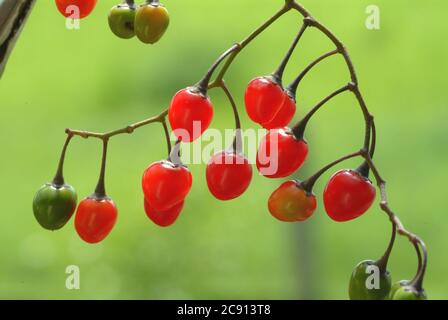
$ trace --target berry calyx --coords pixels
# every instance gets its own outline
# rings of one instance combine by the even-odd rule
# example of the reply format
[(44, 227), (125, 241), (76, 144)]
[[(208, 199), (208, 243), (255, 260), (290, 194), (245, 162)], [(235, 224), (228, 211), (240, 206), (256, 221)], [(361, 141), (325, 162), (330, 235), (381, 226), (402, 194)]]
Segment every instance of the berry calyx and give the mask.
[(284, 91), (280, 83), (273, 76), (268, 76), (264, 77), (259, 77), (252, 80), (248, 85), (245, 94), (245, 104), (247, 113), (251, 120), (261, 125), (266, 124), (272, 121), (283, 105), (286, 98)]
[(283, 103), (279, 110), (272, 120), (266, 123), (262, 124), (263, 128), (270, 129), (281, 128), (286, 127), (290, 123), (294, 116), (296, 111), (296, 102), (294, 98), (286, 90), (284, 93), (286, 97), (285, 98)]
[(209, 98), (204, 91), (196, 87), (189, 87), (176, 93), (172, 100), (168, 111), (169, 121), (174, 134), (176, 135), (178, 139), (184, 142), (192, 142), (199, 138), (209, 126), (213, 117), (213, 107)]
[(144, 43), (153, 44), (159, 41), (165, 33), (169, 25), (170, 20), (168, 11), (164, 6), (157, 1), (147, 1), (147, 3), (140, 5), (137, 9), (135, 17), (135, 32), (140, 41)]
[(237, 152), (232, 150), (228, 151), (222, 151), (215, 154), (210, 160), (207, 166), (206, 173), (207, 184), (210, 191), (214, 197), (220, 200), (229, 200), (234, 199), (242, 195), (246, 191), (250, 184), (252, 177), (252, 168), (247, 158), (243, 155)]
[(144, 203), (144, 207), (147, 217), (157, 225), (161, 227), (166, 227), (170, 226), (175, 223), (180, 214), (182, 210), (184, 205), (184, 201), (182, 201), (171, 208), (165, 211), (157, 211), (145, 198)]
[(85, 242), (93, 244), (103, 241), (109, 234), (115, 225), (117, 218), (117, 209), (113, 201), (109, 198), (99, 198), (93, 195), (81, 201), (78, 207), (75, 218), (75, 227), (78, 234)]
[(299, 169), (305, 161), (308, 155), (308, 144), (302, 139), (297, 139), (288, 127), (270, 130), (262, 139), (257, 154), (256, 164), (259, 171), (262, 175), (268, 178), (281, 178), (289, 176)]
[(367, 260), (359, 263), (354, 269), (350, 278), (349, 287), (349, 296), (351, 300), (382, 300), (387, 298), (391, 289), (391, 276), (389, 271), (381, 269), (375, 261)]
[[(92, 12), (96, 5), (97, 0), (56, 0), (55, 2), (59, 11), (63, 16), (68, 17), (72, 17), (79, 13), (79, 17), (75, 17), (80, 19), (84, 18)], [(75, 9), (77, 10), (72, 10)]]
[(293, 180), (285, 182), (276, 190), (271, 195), (268, 202), (268, 207), (271, 214), (277, 219), (284, 222), (293, 222), (304, 221), (310, 218), (317, 208), (317, 204), (315, 195), (307, 191), (302, 187), (300, 182)]
[(114, 6), (109, 13), (108, 20), (109, 26), (112, 32), (118, 37), (124, 39), (129, 39), (135, 37), (134, 23), (136, 10), (135, 9), (135, 5), (130, 5), (125, 3)]
[(142, 186), (145, 198), (156, 211), (161, 212), (169, 210), (184, 200), (188, 194), (192, 186), (192, 176), (189, 170), (185, 166), (176, 164), (170, 161), (159, 161), (149, 166), (144, 172), (142, 180)]
[(371, 181), (356, 170), (341, 170), (332, 176), (327, 185), (324, 192), (324, 206), (329, 217), (335, 221), (340, 222), (350, 221), (359, 217), (365, 213), (370, 208), (376, 197), (376, 190)]
[(36, 194), (33, 201), (33, 209), (34, 215), (39, 224), (44, 228), (52, 231), (60, 229), (69, 221), (75, 211), (77, 203), (77, 195), (75, 190), (72, 186), (65, 184), (61, 185), (57, 185), (53, 183), (47, 183), (40, 188)]

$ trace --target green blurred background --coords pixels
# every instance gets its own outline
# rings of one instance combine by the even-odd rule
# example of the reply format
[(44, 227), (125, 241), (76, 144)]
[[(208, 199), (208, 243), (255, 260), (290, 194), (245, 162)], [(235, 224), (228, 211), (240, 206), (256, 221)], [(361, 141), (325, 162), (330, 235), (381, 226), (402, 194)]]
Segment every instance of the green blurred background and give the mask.
[[(109, 30), (106, 17), (114, 1), (100, 0), (93, 14), (81, 22), (81, 30), (69, 31), (52, 1), (38, 0), (0, 82), (1, 127), (0, 204), (0, 298), (137, 299), (192, 298), (347, 299), (348, 276), (360, 260), (378, 258), (384, 250), (390, 235), (390, 224), (377, 205), (359, 220), (343, 224), (332, 222), (321, 208), (307, 223), (292, 225), (279, 223), (269, 215), (266, 203), (270, 193), (281, 183), (255, 176), (248, 192), (237, 200), (223, 203), (213, 199), (207, 190), (203, 165), (193, 165), (194, 186), (179, 221), (170, 229), (161, 229), (153, 225), (143, 213), (140, 179), (146, 165), (167, 156), (161, 128), (157, 125), (136, 131), (134, 135), (116, 137), (110, 144), (107, 183), (108, 192), (119, 207), (119, 220), (111, 235), (101, 244), (93, 246), (83, 243), (78, 237), (71, 222), (61, 231), (51, 233), (40, 228), (33, 217), (31, 204), (35, 191), (53, 176), (67, 127), (100, 131), (114, 129), (156, 114), (164, 108), (178, 89), (196, 82), (219, 54), (233, 43), (243, 38), (282, 5), (282, 0), (209, 1), (197, 0), (165, 0), (172, 18), (170, 28), (161, 42), (154, 46), (115, 38)], [(381, 30), (371, 31), (364, 26), (369, 0), (304, 0), (303, 4), (342, 39), (352, 55), (367, 102), (376, 117), (379, 134), (377, 163), (387, 181), (391, 204), (408, 228), (424, 238), (429, 248), (429, 264), (425, 286), (430, 299), (448, 298), (447, 215), (446, 211), (447, 147), (447, 27), (444, 21), (448, 6), (446, 1), (375, 0), (381, 11)], [(298, 175), (304, 177), (331, 160), (359, 148), (363, 137), (362, 115), (349, 94), (336, 98), (311, 122), (307, 136), (311, 148), (310, 159)], [(242, 99), (245, 86), (251, 78), (269, 73), (277, 66), (299, 26), (299, 16), (291, 12), (248, 47), (235, 62), (226, 78), (243, 111)], [(77, 188), (80, 198), (92, 193), (98, 174), (101, 147), (99, 141), (75, 139), (69, 149), (66, 167), (66, 180)], [(347, 82), (348, 76), (341, 58), (331, 58), (313, 71), (300, 86), (298, 98), (298, 118), (324, 96)], [(286, 80), (292, 79), (313, 58), (333, 48), (327, 39), (314, 30), (306, 33), (286, 74)], [(395, 280), (412, 278), (416, 269), (416, 258), (411, 245), (400, 237), (389, 266)], [(234, 126), (230, 108), (221, 92), (214, 90), (211, 94), (215, 107), (214, 127), (222, 129)], [(65, 267), (77, 264), (81, 270), (81, 290), (68, 291), (65, 287)], [(320, 181), (315, 191), (320, 197), (325, 181)], [(243, 113), (243, 125), (254, 127)], [(343, 165), (356, 166), (358, 161)]]

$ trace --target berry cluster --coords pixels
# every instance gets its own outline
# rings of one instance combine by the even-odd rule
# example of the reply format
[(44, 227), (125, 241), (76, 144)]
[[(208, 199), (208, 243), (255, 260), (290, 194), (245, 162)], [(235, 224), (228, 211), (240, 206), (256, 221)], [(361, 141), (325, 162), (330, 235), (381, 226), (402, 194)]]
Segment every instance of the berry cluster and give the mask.
[(136, 6), (133, 0), (127, 0), (120, 4), (114, 6), (110, 11), (108, 19), (111, 31), (118, 37), (124, 39), (128, 39), (132, 38), (136, 35), (138, 39), (144, 43), (153, 44), (159, 41), (169, 26), (169, 15), (167, 9), (157, 0), (147, 0), (147, 2), (141, 5)]
[[(255, 78), (248, 84), (245, 94), (245, 108), (250, 119), (268, 131), (261, 141), (257, 153), (256, 166), (260, 174), (268, 178), (286, 178), (297, 172), (307, 159), (309, 148), (304, 136), (308, 124), (318, 110), (335, 97), (345, 92), (350, 92), (355, 96), (363, 113), (365, 122), (364, 142), (361, 149), (335, 160), (304, 181), (291, 180), (283, 182), (272, 194), (268, 201), (268, 209), (273, 217), (284, 222), (295, 222), (308, 220), (316, 210), (318, 201), (312, 189), (323, 174), (344, 161), (355, 158), (363, 158), (359, 168), (341, 170), (333, 175), (326, 185), (323, 196), (324, 208), (330, 218), (337, 222), (345, 222), (358, 218), (368, 211), (376, 197), (376, 189), (368, 177), (372, 173), (381, 191), (381, 208), (392, 222), (393, 232), (388, 248), (380, 259), (363, 261), (354, 270), (350, 280), (349, 293), (351, 299), (393, 299), (398, 300), (427, 299), (422, 285), (427, 263), (427, 253), (425, 244), (419, 237), (406, 230), (400, 220), (390, 208), (387, 201), (385, 182), (373, 161), (376, 143), (376, 133), (375, 122), (366, 105), (361, 93), (353, 64), (344, 46), (332, 32), (311, 16), (309, 12), (293, 0), (286, 0), (284, 6), (264, 24), (241, 42), (234, 45), (220, 56), (199, 82), (176, 93), (173, 98), (168, 109), (159, 115), (123, 128), (102, 134), (68, 129), (57, 172), (53, 182), (45, 185), (38, 191), (33, 203), (34, 213), (39, 223), (46, 229), (54, 230), (62, 228), (70, 219), (76, 209), (77, 198), (74, 189), (63, 181), (63, 165), (67, 147), (74, 136), (99, 138), (103, 143), (103, 154), (100, 176), (94, 193), (79, 203), (75, 219), (75, 228), (82, 239), (90, 243), (100, 242), (110, 233), (117, 219), (117, 210), (112, 200), (106, 195), (104, 179), (108, 140), (117, 134), (130, 134), (140, 127), (153, 123), (159, 123), (163, 125), (169, 151), (168, 159), (153, 163), (144, 172), (142, 180), (145, 213), (154, 223), (162, 227), (172, 226), (180, 214), (192, 185), (193, 179), (189, 170), (180, 160), (181, 144), (190, 143), (198, 139), (208, 129), (213, 117), (213, 106), (207, 91), (214, 88), (221, 88), (231, 104), (235, 119), (235, 141), (229, 148), (215, 154), (210, 160), (206, 169), (207, 184), (212, 196), (224, 201), (237, 198), (247, 190), (252, 179), (252, 168), (242, 151), (241, 124), (236, 103), (224, 80), (227, 71), (237, 55), (261, 33), (285, 13), (295, 10), (304, 16), (304, 20), (290, 48), (276, 70), (270, 75)], [(314, 66), (327, 58), (337, 54), (343, 57), (350, 72), (350, 82), (323, 99), (293, 126), (289, 126), (296, 112), (296, 92), (301, 81)], [(302, 36), (310, 27), (320, 31), (332, 41), (336, 48), (313, 61), (287, 87), (283, 87), (283, 73)], [(419, 263), (417, 274), (412, 280), (398, 282), (392, 286), (387, 264), (394, 245), (397, 233), (407, 237), (415, 247)], [(110, 17), (118, 34), (125, 35), (125, 29), (133, 19), (133, 0), (113, 8)], [(150, 16), (160, 7), (153, 2), (140, 7), (142, 14)], [(378, 271), (379, 284), (368, 286), (369, 276)], [(173, 149), (170, 142), (167, 118), (177, 141)], [(148, 42), (160, 37), (161, 33), (148, 35)], [(139, 27), (135, 26), (137, 36)]]

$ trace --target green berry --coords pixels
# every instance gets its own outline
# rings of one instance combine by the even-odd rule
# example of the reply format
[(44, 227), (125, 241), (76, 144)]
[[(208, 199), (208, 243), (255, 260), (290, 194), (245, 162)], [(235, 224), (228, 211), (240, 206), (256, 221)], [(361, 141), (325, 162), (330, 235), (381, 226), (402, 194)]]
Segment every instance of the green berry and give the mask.
[(134, 6), (130, 6), (127, 4), (121, 4), (113, 7), (110, 11), (108, 18), (109, 25), (112, 32), (118, 37), (124, 39), (129, 39), (135, 36), (134, 24), (135, 18), (135, 13), (136, 11)]
[(62, 228), (70, 219), (76, 209), (77, 201), (77, 195), (75, 189), (69, 185), (57, 186), (51, 183), (47, 183), (39, 189), (33, 201), (33, 208), (34, 216), (42, 227), (49, 230), (57, 230)]
[(367, 260), (358, 264), (355, 268), (351, 276), (349, 286), (349, 296), (351, 300), (382, 300), (388, 297), (391, 287), (391, 274), (387, 271), (381, 272), (375, 261)]

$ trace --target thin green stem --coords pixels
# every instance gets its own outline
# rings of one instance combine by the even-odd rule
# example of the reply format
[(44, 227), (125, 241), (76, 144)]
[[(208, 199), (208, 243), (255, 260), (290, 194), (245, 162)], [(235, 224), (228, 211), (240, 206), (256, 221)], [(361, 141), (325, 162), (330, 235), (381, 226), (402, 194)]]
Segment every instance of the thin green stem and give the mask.
[(169, 130), (165, 119), (162, 123), (163, 128), (164, 130), (167, 146), (168, 151), (168, 155), (170, 155), (172, 148), (172, 146), (170, 136)]
[(382, 257), (378, 260), (376, 264), (379, 268), (382, 273), (384, 273), (387, 271), (387, 267), (390, 256), (393, 249), (396, 237), (396, 233), (397, 229), (396, 225), (392, 222), (392, 232), (390, 241), (386, 250)]
[(295, 98), (297, 93), (297, 89), (299, 85), (303, 79), (314, 67), (327, 58), (339, 53), (338, 49), (331, 51), (319, 57), (307, 66), (294, 80), (287, 88), (286, 90), (290, 93), (291, 96)]
[(228, 99), (231, 105), (234, 114), (235, 122), (235, 129), (236, 129), (234, 142), (233, 143), (233, 150), (237, 153), (242, 153), (242, 143), (241, 128), (241, 124), (238, 109), (235, 100), (227, 86), (224, 81), (223, 79), (220, 84), (220, 86), (224, 92)]
[(305, 18), (303, 23), (294, 39), (292, 44), (276, 71), (272, 74), (273, 78), (281, 84), (282, 82), (283, 75), (287, 65), (291, 58), (293, 53), (299, 42), (305, 31), (308, 26), (307, 20)]
[(309, 121), (318, 110), (328, 102), (340, 94), (346, 91), (350, 90), (351, 86), (349, 84), (335, 91), (321, 101), (305, 115), (305, 117), (301, 120), (293, 127), (292, 131), (294, 135), (297, 139), (303, 139), (305, 130), (307, 125)]
[(108, 143), (108, 139), (104, 139), (103, 142), (103, 149), (101, 165), (100, 173), (97, 185), (94, 194), (95, 199), (101, 200), (106, 198), (107, 197), (105, 187), (105, 177), (106, 165), (107, 155)]
[(332, 162), (324, 167), (307, 179), (301, 183), (301, 185), (304, 189), (306, 191), (310, 193), (312, 193), (315, 184), (322, 175), (335, 166), (343, 162), (356, 157), (362, 156), (363, 152), (364, 151), (359, 151), (347, 155), (340, 158)]
[(65, 159), (67, 149), (70, 142), (73, 136), (74, 135), (68, 134), (62, 150), (58, 165), (57, 171), (53, 180), (53, 185), (59, 187), (64, 185), (65, 181), (64, 182), (63, 170)]

